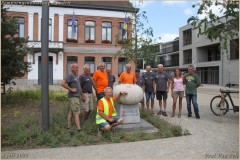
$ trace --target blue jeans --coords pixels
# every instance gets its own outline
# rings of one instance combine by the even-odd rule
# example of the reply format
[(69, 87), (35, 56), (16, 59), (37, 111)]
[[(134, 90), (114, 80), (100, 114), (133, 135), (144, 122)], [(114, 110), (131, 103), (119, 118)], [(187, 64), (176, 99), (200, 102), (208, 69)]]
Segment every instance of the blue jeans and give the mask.
[(199, 117), (199, 111), (197, 101), (197, 94), (186, 94), (187, 105), (188, 115), (191, 116), (192, 115), (191, 108), (191, 101), (193, 103), (194, 111), (196, 117)]
[(96, 94), (98, 102), (101, 98), (105, 97), (104, 96), (104, 92), (100, 92), (99, 94)]

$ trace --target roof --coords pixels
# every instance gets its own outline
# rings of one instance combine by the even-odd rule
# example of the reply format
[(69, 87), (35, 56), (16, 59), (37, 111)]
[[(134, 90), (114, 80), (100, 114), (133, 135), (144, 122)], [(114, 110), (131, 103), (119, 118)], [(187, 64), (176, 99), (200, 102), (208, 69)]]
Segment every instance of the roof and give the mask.
[[(130, 11), (131, 8), (133, 8), (132, 4), (128, 1), (130, 0), (118, 1), (83, 1), (79, 0), (81, 1), (64, 1), (66, 2), (70, 2), (70, 3), (67, 7), (85, 8), (94, 9), (104, 10), (108, 10), (125, 11)], [(138, 8), (137, 11), (139, 10)], [(133, 13), (133, 10), (132, 11)]]
[[(73, 8), (95, 9), (100, 10), (122, 11), (125, 12), (135, 12), (135, 9), (137, 13), (139, 10), (138, 8), (134, 8), (130, 2), (129, 0), (115, 1), (84, 1), (80, 0), (76, 1), (72, 0), (53, 0), (54, 2), (49, 4), (51, 5), (50, 6), (58, 7)], [(4, 0), (3, 3), (8, 4), (9, 4), (10, 1), (11, 4), (20, 5), (28, 5), (37, 6), (42, 5), (42, 1), (36, 0), (17, 0), (19, 1), (11, 0)], [(51, 0), (49, 1), (51, 2), (52, 0)]]
[[(132, 7), (132, 4), (127, 0), (123, 1), (72, 1), (71, 4), (74, 5), (82, 5), (97, 6), (105, 6), (120, 7), (127, 8)], [(71, 2), (69, 1), (68, 1), (66, 2)]]

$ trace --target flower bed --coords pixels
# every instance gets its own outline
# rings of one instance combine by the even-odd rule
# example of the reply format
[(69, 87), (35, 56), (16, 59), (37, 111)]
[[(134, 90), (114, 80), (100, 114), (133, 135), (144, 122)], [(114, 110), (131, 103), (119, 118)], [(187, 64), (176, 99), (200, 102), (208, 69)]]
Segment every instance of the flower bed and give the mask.
[(73, 39), (67, 38), (66, 41), (69, 42), (77, 43), (78, 41), (75, 39)]
[(85, 40), (85, 43), (95, 43), (95, 40), (93, 40), (87, 39), (89, 40)]
[(105, 44), (110, 44), (112, 42), (108, 40), (102, 40), (102, 43)]

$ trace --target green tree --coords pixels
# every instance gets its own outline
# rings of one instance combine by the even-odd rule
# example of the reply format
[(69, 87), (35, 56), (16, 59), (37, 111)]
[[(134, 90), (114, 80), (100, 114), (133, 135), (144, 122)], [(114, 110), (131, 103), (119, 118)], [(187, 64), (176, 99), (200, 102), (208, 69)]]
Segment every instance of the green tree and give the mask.
[[(142, 59), (148, 64), (153, 60), (155, 60), (156, 53), (154, 51), (154, 47), (152, 47), (153, 39), (152, 41), (153, 34), (153, 30), (151, 27), (147, 28), (145, 27), (143, 22), (140, 20), (142, 19), (148, 23), (148, 19), (146, 15), (146, 11), (139, 12), (139, 8), (138, 10), (137, 8), (132, 6), (126, 12), (126, 13), (130, 13), (132, 18), (129, 17), (129, 23), (132, 24), (132, 29), (130, 33), (128, 33), (129, 37), (122, 43), (121, 44), (121, 48), (117, 53), (115, 57), (125, 57), (128, 61), (132, 61), (137, 66), (140, 61), (137, 60)], [(116, 42), (118, 42), (118, 34)]]
[[(216, 0), (214, 1), (203, 1), (199, 3), (194, 3), (196, 4), (192, 5), (193, 8), (198, 7), (198, 11), (197, 14), (200, 15), (204, 14), (205, 18), (201, 19), (197, 16), (193, 16), (188, 19), (188, 23), (192, 24), (194, 27), (194, 29), (198, 29), (198, 36), (201, 35), (206, 35), (210, 40), (214, 40), (219, 39), (221, 43), (221, 47), (222, 53), (226, 53), (228, 58), (229, 58), (228, 49), (227, 51), (228, 42), (234, 39), (239, 36), (239, 1), (229, 0), (224, 0), (222, 1)], [(211, 7), (214, 7), (212, 6), (218, 7), (220, 12), (223, 16), (221, 17), (214, 13)], [(238, 46), (239, 48), (239, 44), (235, 43), (233, 44)]]
[(26, 45), (27, 39), (14, 36), (17, 32), (17, 27), (16, 21), (12, 18), (6, 15), (7, 9), (2, 6), (4, 5), (1, 5), (1, 80), (2, 84), (9, 84), (12, 79), (19, 77), (23, 77), (26, 73), (30, 71), (30, 63), (26, 62), (24, 62), (24, 56), (26, 56), (29, 51), (29, 49)]

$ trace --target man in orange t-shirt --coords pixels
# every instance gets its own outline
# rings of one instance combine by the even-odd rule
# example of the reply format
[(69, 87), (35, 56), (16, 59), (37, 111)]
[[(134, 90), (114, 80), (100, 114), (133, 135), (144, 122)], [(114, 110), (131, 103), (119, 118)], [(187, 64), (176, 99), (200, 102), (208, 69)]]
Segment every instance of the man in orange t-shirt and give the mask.
[(104, 97), (104, 90), (108, 85), (108, 77), (107, 72), (103, 69), (105, 69), (105, 63), (101, 62), (103, 63), (100, 63), (99, 68), (98, 70), (94, 72), (93, 77), (93, 86), (96, 92), (97, 99), (99, 100)]
[(121, 74), (119, 78), (119, 84), (135, 84), (136, 82), (136, 78), (134, 73), (132, 72), (131, 71), (131, 64), (126, 64), (126, 71)]
[[(120, 91), (118, 95), (116, 97), (112, 97), (112, 88), (110, 87), (106, 87), (104, 90), (104, 97), (98, 101), (98, 106), (96, 118), (96, 122), (99, 126), (99, 130), (102, 131), (108, 131), (114, 126), (116, 126), (122, 123), (123, 123), (123, 118), (118, 118), (116, 110), (114, 106), (114, 101), (115, 101), (122, 95), (127, 95), (127, 92), (125, 91)], [(103, 110), (106, 109), (108, 110)]]

